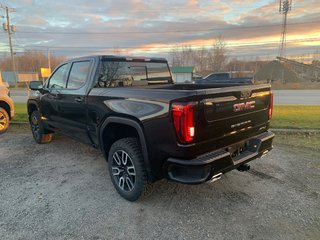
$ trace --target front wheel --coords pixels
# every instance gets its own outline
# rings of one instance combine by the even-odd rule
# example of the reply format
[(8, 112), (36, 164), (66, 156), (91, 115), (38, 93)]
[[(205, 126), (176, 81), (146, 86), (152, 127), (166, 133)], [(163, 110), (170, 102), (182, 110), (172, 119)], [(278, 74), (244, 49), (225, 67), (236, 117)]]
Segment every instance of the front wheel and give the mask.
[(0, 134), (1, 134), (7, 131), (8, 127), (9, 127), (9, 123), (10, 119), (8, 114), (6, 110), (0, 107)]
[(125, 138), (117, 141), (111, 146), (108, 157), (108, 167), (112, 182), (118, 193), (124, 198), (130, 201), (135, 201), (143, 195), (145, 195), (150, 188), (151, 184), (147, 181), (147, 175), (140, 146), (136, 138)]
[(52, 142), (52, 133), (47, 133), (41, 121), (41, 116), (39, 112), (37, 111), (33, 111), (30, 117), (31, 132), (32, 130), (33, 137), (36, 142), (40, 144)]

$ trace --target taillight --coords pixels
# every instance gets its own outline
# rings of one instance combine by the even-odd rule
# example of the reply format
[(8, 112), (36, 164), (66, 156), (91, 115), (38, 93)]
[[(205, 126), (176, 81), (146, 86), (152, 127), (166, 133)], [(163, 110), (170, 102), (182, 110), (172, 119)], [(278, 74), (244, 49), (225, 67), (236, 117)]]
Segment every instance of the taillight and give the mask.
[(271, 91), (270, 95), (270, 99), (269, 114), (269, 119), (273, 118), (272, 117), (273, 111), (273, 101), (274, 95)]
[(178, 138), (179, 142), (184, 143), (189, 143), (193, 141), (195, 133), (194, 121), (195, 103), (173, 103), (172, 106), (172, 114), (174, 127)]

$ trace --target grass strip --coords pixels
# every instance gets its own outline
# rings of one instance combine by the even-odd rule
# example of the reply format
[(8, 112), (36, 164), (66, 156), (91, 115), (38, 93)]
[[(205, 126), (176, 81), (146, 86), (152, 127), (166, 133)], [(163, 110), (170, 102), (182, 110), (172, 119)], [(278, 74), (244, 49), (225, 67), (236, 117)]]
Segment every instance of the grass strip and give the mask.
[(28, 122), (27, 105), (26, 103), (17, 103), (13, 104), (15, 105), (15, 115), (13, 119), (13, 122)]
[[(271, 128), (306, 129), (320, 129), (320, 105), (275, 105), (274, 110), (273, 117), (271, 123)], [(27, 111), (27, 107), (25, 103), (15, 103), (15, 116), (13, 120), (15, 122), (27, 122), (28, 120)]]
[(304, 129), (320, 129), (320, 105), (275, 105), (274, 108), (273, 117), (271, 121), (271, 128)]

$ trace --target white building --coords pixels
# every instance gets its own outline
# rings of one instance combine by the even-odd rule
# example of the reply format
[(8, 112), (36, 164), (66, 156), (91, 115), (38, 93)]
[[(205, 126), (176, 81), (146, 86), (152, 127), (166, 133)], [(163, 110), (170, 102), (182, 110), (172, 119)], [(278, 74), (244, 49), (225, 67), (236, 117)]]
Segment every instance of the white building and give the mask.
[(192, 82), (193, 76), (194, 67), (190, 66), (174, 66), (176, 67), (171, 67), (172, 74), (174, 82), (177, 83), (188, 83)]

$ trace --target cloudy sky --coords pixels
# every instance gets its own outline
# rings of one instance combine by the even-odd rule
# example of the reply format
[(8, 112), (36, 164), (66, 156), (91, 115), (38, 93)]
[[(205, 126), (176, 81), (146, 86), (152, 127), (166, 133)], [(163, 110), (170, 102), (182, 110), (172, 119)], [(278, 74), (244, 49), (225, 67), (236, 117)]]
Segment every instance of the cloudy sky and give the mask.
[[(229, 54), (233, 56), (248, 58), (261, 57), (259, 58), (273, 57), (277, 55), (280, 36), (282, 17), (279, 13), (279, 1), (263, 0), (258, 1), (250, 0), (142, 0), (67, 0), (0, 0), (1, 4), (16, 9), (10, 15), (12, 24), (16, 25), (17, 30), (13, 35), (13, 42), (16, 53), (31, 49), (37, 49), (45, 52), (49, 49), (54, 54), (72, 56), (79, 56), (89, 54), (114, 53), (154, 56), (155, 55), (166, 56), (171, 50), (180, 46), (190, 46), (194, 48), (210, 47), (216, 37), (221, 36), (225, 39)], [(320, 51), (320, 0), (293, 0), (292, 10), (288, 16), (287, 56), (295, 56)], [(7, 37), (1, 28), (0, 33), (0, 52), (8, 51)], [(5, 15), (5, 11), (0, 11), (0, 16)], [(0, 18), (1, 23), (6, 21)]]

